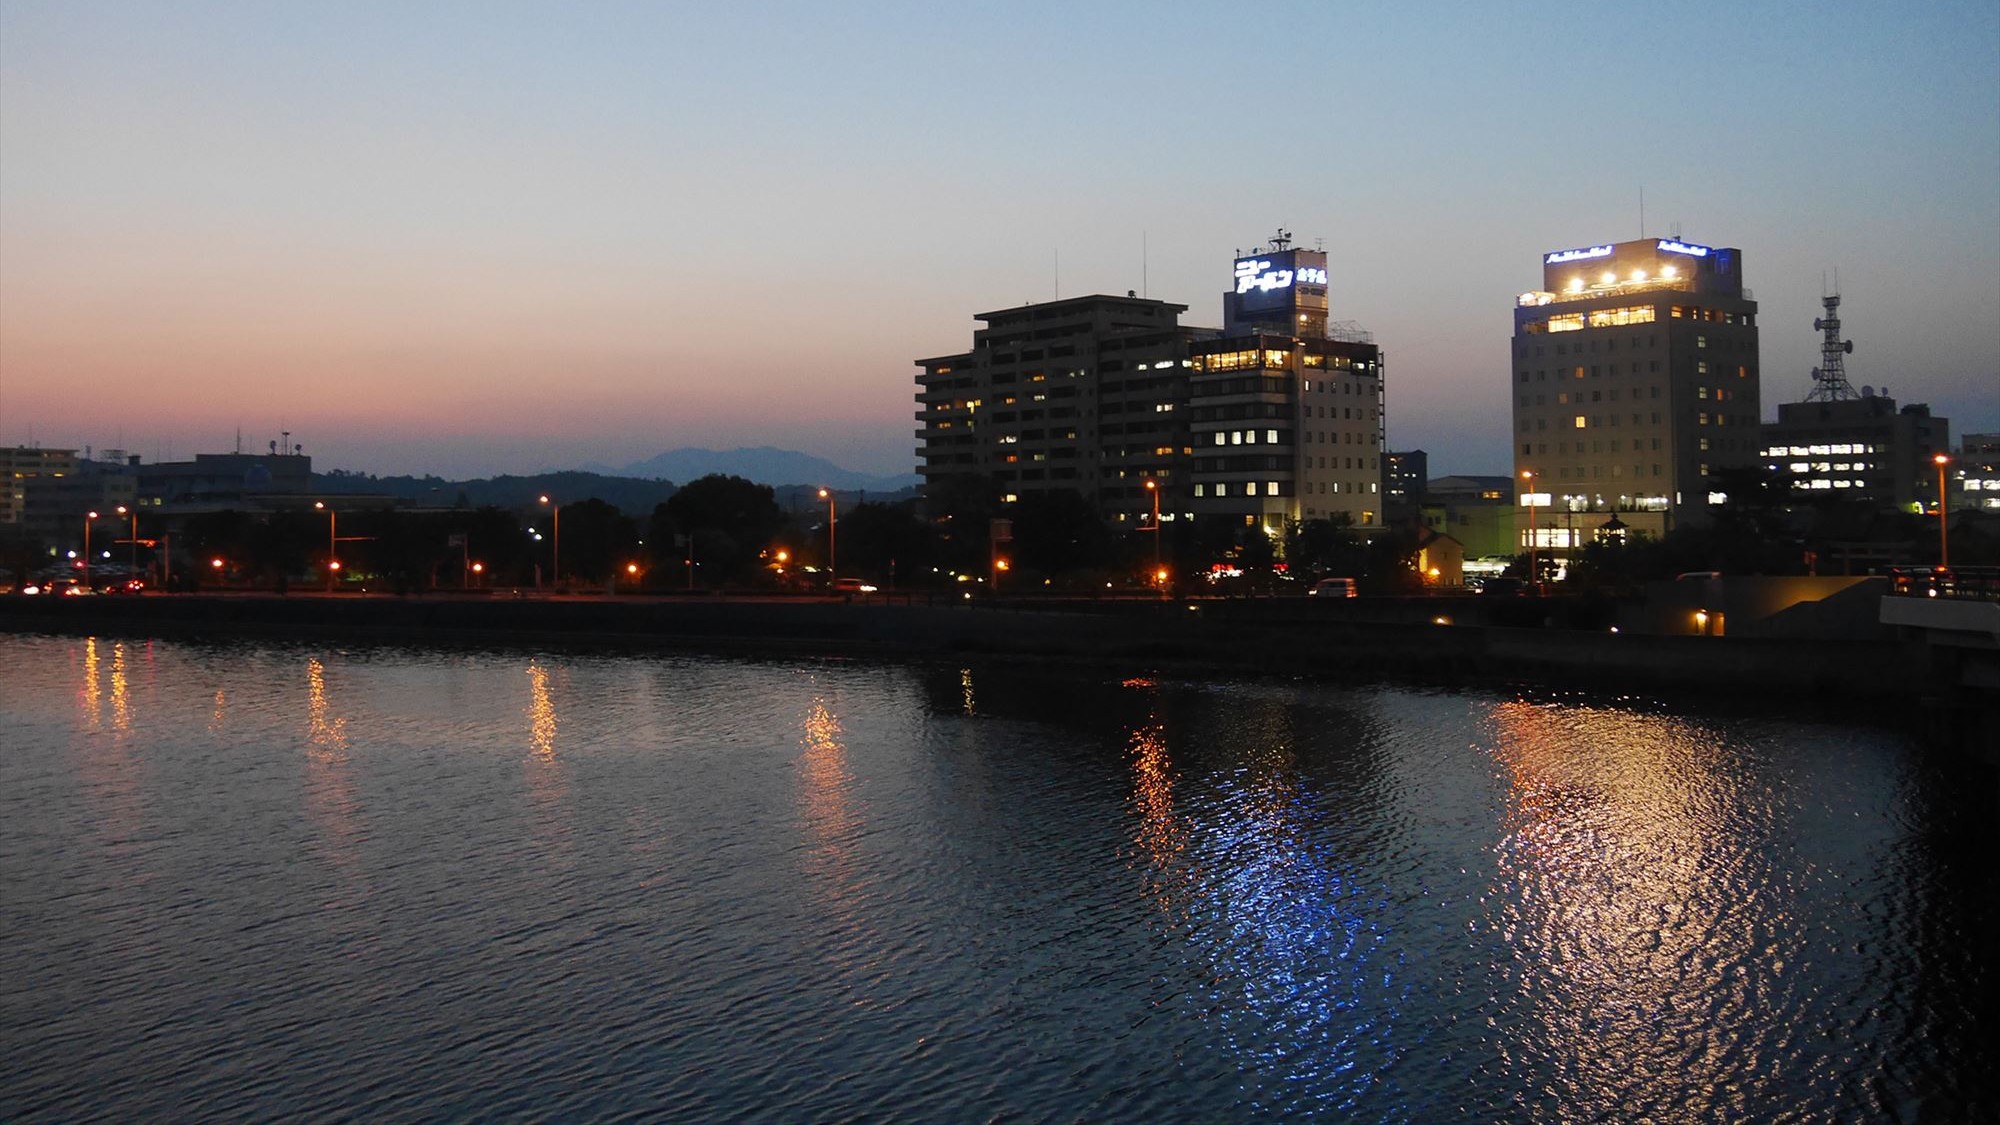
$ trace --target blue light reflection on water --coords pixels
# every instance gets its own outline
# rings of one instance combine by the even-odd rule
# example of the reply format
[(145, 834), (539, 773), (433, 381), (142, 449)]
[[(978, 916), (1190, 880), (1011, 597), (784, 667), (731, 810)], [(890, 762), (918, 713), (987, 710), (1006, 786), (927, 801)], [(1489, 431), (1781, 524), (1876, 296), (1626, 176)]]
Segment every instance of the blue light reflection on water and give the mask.
[(3, 1116), (546, 1115), (1133, 1118), (1319, 1113), (1334, 1117), (1953, 1116), (1993, 1090), (1976, 1056), (1996, 879), (1963, 843), (1992, 812), (1989, 795), (1948, 785), (1895, 738), (1785, 720), (1693, 717), (1649, 704), (1250, 684), (1102, 680), (1075, 674), (609, 657), (0, 637), (0, 1091)]
[[(1355, 883), (1320, 828), (1321, 809), (1298, 769), (1282, 715), (1258, 736), (1259, 745), (1236, 775), (1219, 785), (1206, 823), (1191, 823), (1176, 812), (1169, 732), (1156, 710), (1130, 735), (1134, 808), (1140, 819), (1138, 839), (1150, 869), (1146, 879), (1170, 930), (1183, 940), (1207, 982), (1184, 1003), (1190, 1017), (1213, 1021), (1226, 1048), (1244, 1058), (1246, 1101), (1255, 1108), (1354, 1110), (1392, 1062), (1398, 1009), (1405, 997), (1390, 935), (1382, 930), (1381, 898)], [(1151, 694), (1158, 686), (1140, 679), (1125, 686)]]

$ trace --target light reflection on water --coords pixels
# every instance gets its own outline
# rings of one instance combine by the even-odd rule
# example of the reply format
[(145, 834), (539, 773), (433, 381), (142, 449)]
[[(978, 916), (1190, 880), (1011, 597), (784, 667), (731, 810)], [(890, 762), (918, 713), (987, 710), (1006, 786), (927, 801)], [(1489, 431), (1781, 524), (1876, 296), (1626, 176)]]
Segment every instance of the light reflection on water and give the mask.
[(1978, 1059), (1996, 879), (1966, 844), (1991, 819), (1990, 786), (1953, 784), (1895, 737), (1794, 721), (1701, 717), (1650, 706), (996, 670), (625, 658), (0, 638), (0, 1059), (5, 1117), (497, 1116), (1231, 1118), (1261, 1113), (1402, 1119), (1964, 1117), (1994, 1086)]

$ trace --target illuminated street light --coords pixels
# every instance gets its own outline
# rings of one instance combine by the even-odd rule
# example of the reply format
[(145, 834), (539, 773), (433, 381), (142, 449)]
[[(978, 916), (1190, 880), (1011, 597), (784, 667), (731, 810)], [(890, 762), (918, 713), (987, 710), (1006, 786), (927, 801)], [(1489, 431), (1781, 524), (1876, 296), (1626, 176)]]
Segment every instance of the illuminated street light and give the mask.
[(1527, 483), (1528, 491), (1524, 496), (1524, 502), (1529, 509), (1530, 519), (1529, 554), (1531, 588), (1540, 593), (1539, 572), (1537, 565), (1537, 541), (1535, 509), (1536, 505), (1532, 503), (1532, 491), (1535, 474), (1532, 470), (1522, 470), (1521, 478)]
[(1144, 482), (1144, 486), (1151, 496), (1152, 504), (1152, 516), (1151, 529), (1153, 533), (1155, 550), (1154, 567), (1157, 572), (1161, 568), (1160, 490), (1157, 481), (1149, 476)]
[(129, 509), (124, 505), (120, 505), (115, 510), (117, 514), (129, 516), (130, 522), (130, 529), (128, 538), (129, 548), (129, 571), (128, 580), (137, 578), (136, 552), (138, 543), (136, 529), (137, 514), (135, 509)]
[(1940, 570), (1949, 568), (1948, 549), (1946, 482), (1946, 466), (1950, 459), (1946, 454), (1939, 453), (1932, 458), (1938, 469), (1938, 492), (1940, 551)]
[(100, 515), (97, 511), (91, 510), (86, 513), (86, 519), (84, 525), (84, 547), (82, 563), (82, 578), (83, 586), (86, 591), (91, 590), (90, 569), (91, 552), (90, 543), (92, 524)]
[(837, 520), (835, 495), (828, 489), (823, 487), (818, 490), (818, 498), (827, 502), (828, 508), (828, 571), (830, 580), (838, 578), (836, 538), (836, 528)]
[(329, 559), (326, 571), (326, 587), (328, 592), (334, 592), (338, 572), (341, 568), (337, 555), (337, 517), (334, 509), (322, 501), (315, 501), (315, 510), (324, 510), (329, 518)]
[(561, 584), (560, 569), (560, 505), (552, 501), (549, 495), (540, 495), (539, 503), (550, 506), (552, 510), (552, 558), (551, 575), (552, 583), (559, 588)]

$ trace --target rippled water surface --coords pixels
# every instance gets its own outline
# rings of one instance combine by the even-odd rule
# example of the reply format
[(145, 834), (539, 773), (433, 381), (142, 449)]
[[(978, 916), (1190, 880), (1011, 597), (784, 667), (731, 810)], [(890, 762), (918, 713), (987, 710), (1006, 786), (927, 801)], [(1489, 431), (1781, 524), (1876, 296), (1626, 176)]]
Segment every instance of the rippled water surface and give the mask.
[(1709, 717), (1642, 702), (1122, 678), (1114, 672), (867, 665), (0, 636), (0, 1118), (647, 1116), (778, 1119), (1236, 1119), (1262, 1113), (1379, 1119), (1956, 1119), (1995, 1103), (1991, 957), (1996, 909), (1992, 779), (1938, 764), (1898, 736), (1787, 717)]

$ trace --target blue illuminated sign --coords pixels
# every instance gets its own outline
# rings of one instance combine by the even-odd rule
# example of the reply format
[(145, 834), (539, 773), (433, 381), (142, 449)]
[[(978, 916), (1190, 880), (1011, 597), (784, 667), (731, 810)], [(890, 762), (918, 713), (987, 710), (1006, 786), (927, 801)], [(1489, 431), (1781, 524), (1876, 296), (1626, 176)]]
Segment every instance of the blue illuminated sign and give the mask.
[(1236, 293), (1241, 294), (1256, 290), (1264, 292), (1290, 287), (1294, 281), (1294, 271), (1290, 269), (1273, 269), (1271, 260), (1254, 258), (1236, 261), (1235, 267)]
[(1545, 256), (1545, 264), (1558, 264), (1574, 261), (1609, 257), (1613, 252), (1613, 246), (1607, 244), (1582, 248), (1553, 252)]
[(1657, 250), (1665, 252), (1670, 252), (1705, 258), (1712, 252), (1712, 248), (1704, 246), (1689, 244), (1676, 240), (1664, 239), (1657, 242)]

